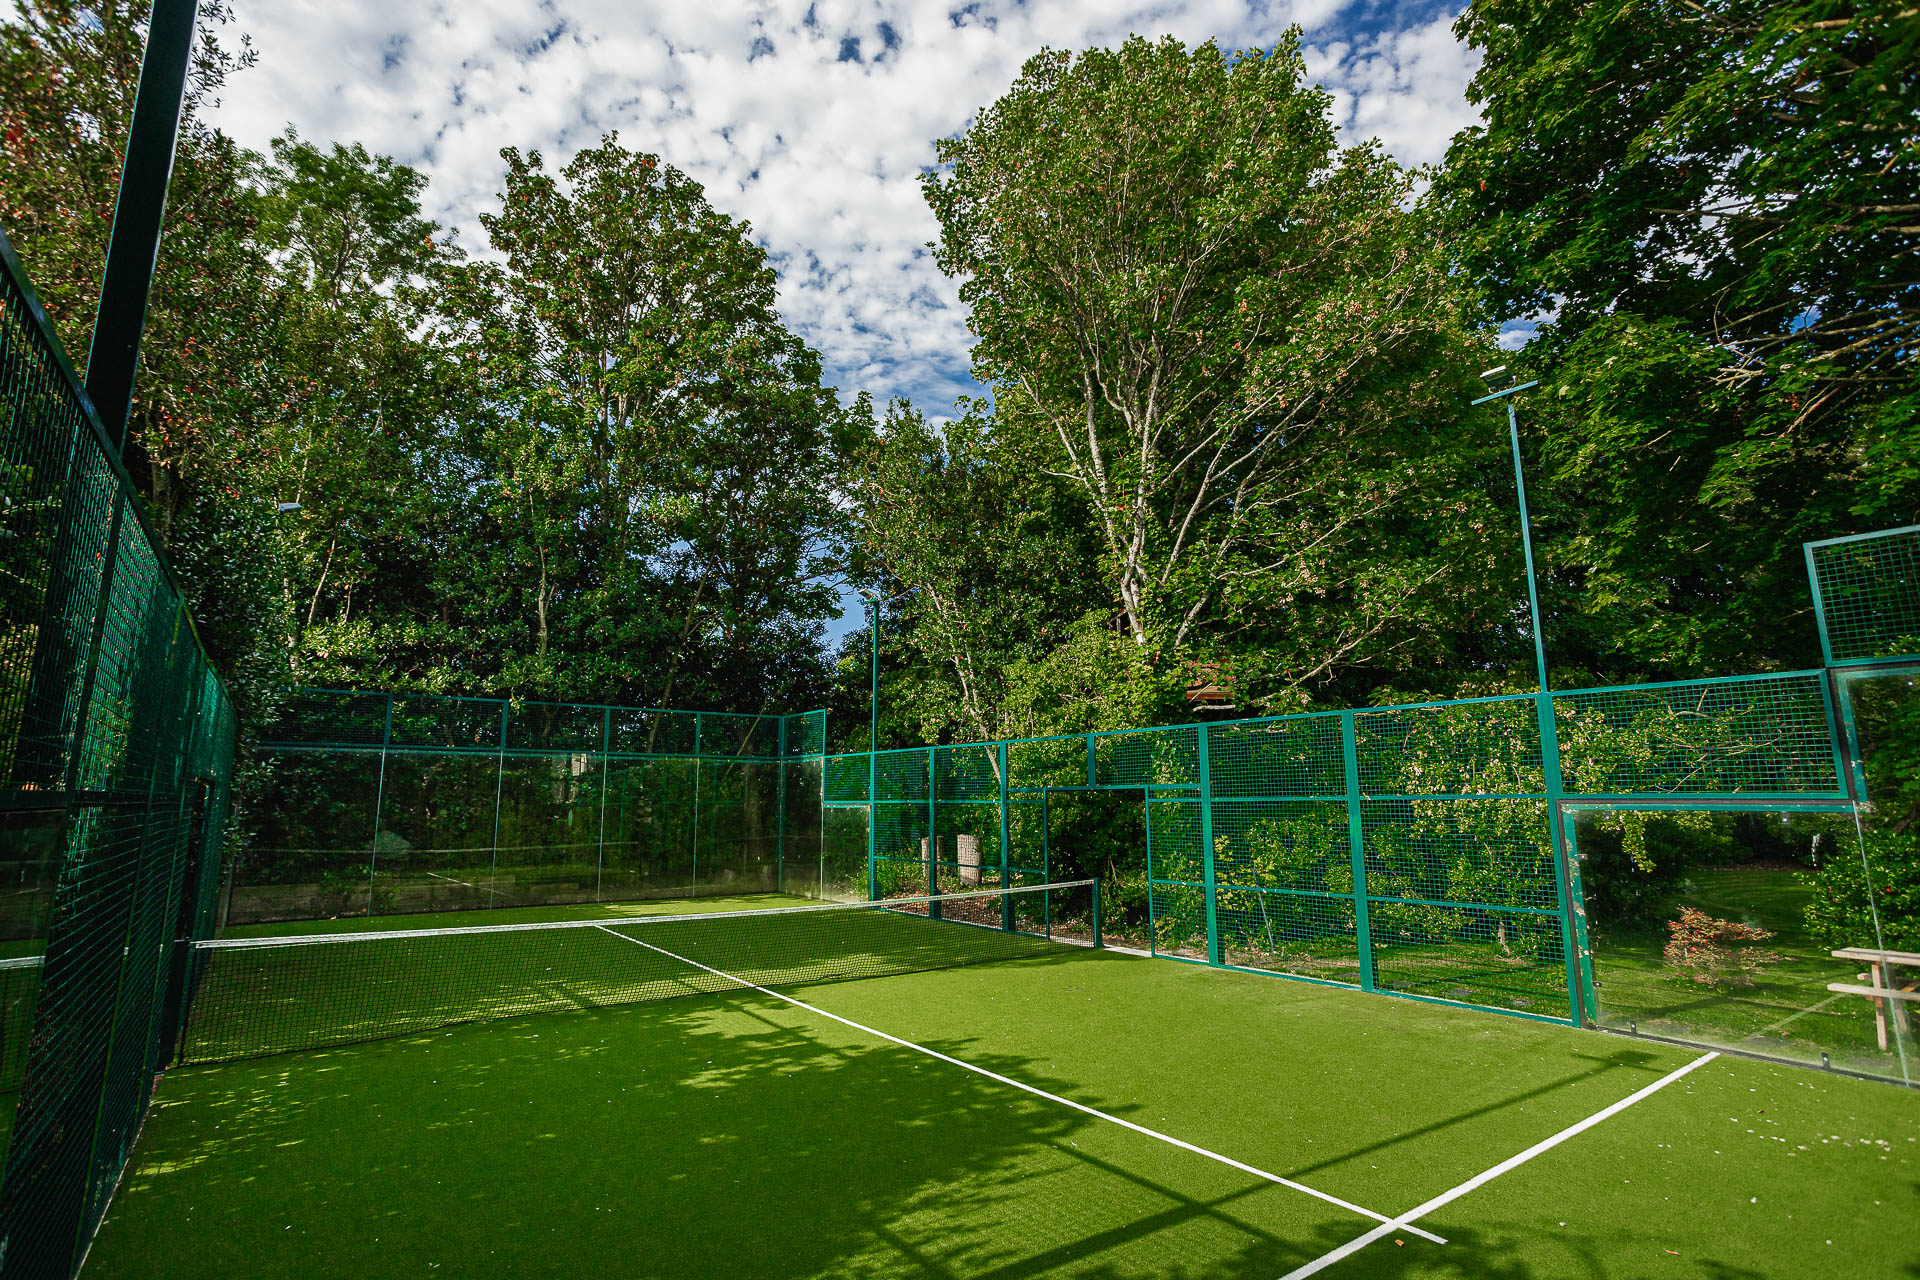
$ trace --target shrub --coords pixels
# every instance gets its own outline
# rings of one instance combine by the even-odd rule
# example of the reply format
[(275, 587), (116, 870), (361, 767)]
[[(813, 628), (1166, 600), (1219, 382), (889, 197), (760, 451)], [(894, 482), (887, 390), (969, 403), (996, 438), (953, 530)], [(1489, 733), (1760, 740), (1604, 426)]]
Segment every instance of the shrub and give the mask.
[(1664, 950), (1666, 963), (1687, 973), (1698, 984), (1726, 983), (1749, 987), (1766, 966), (1785, 959), (1779, 952), (1745, 945), (1773, 938), (1775, 933), (1752, 924), (1716, 919), (1697, 909), (1683, 906), (1677, 919), (1669, 923), (1671, 937)]

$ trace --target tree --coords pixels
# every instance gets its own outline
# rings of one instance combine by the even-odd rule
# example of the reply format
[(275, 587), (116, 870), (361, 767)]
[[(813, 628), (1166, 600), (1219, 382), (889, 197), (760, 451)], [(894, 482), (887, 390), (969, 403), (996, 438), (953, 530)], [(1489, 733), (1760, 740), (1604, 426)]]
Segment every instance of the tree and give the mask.
[(1605, 6), (1562, 0), (1476, 0), (1455, 28), (1484, 55), (1469, 92), (1487, 122), (1457, 137), (1437, 186), (1463, 257), (1495, 315), (1549, 317), (1521, 361), (1549, 385), (1532, 410), (1548, 471), (1541, 508), (1551, 624), (1562, 656), (1609, 679), (1707, 674), (1816, 661), (1797, 542), (1903, 522), (1920, 506), (1920, 345), (1920, 99), (1911, 70), (1920, 53), (1920, 28), (1895, 0), (1714, 0)]
[[(286, 659), (271, 500), (262, 483), (263, 453), (256, 427), (273, 392), (276, 318), (263, 249), (254, 237), (257, 206), (248, 179), (252, 158), (202, 119), (227, 76), (253, 61), (245, 41), (232, 53), (217, 39), (228, 10), (204, 3), (186, 85), (186, 101), (133, 398), (126, 458), (216, 664), (227, 678), (249, 727), (286, 679)], [(54, 0), (16, 0), (13, 19), (0, 27), (0, 216), (70, 353), (84, 367), (151, 4), (130, 0), (80, 7)]]
[(1507, 570), (1510, 527), (1488, 491), (1491, 430), (1467, 417), (1465, 377), (1486, 352), (1431, 218), (1411, 198), (1417, 175), (1391, 162), (1374, 142), (1336, 150), (1327, 94), (1306, 83), (1296, 33), (1270, 51), (1226, 58), (1217, 47), (1131, 39), (1118, 50), (1037, 54), (1010, 90), (958, 138), (944, 141), (924, 192), (942, 228), (936, 255), (972, 308), (974, 375), (994, 389), (996, 428), (1027, 465), (1074, 487), (1100, 546), (1102, 574), (1124, 631), (1157, 663), (1191, 650), (1237, 663), (1243, 693), (1256, 706), (1287, 708), (1394, 653), (1459, 630), (1499, 631), (1506, 608), (1478, 587), (1487, 566)]
[(844, 559), (832, 489), (849, 417), (820, 379), (819, 359), (783, 326), (774, 307), (774, 275), (747, 227), (713, 210), (697, 184), (651, 155), (624, 150), (612, 135), (552, 175), (539, 155), (509, 151), (502, 212), (481, 219), (503, 264), (471, 263), (447, 274), (447, 303), (474, 380), (465, 449), (477, 460), (461, 498), (475, 535), (455, 551), (445, 611), (472, 614), (471, 602), (450, 597), (487, 582), (487, 610), (464, 660), (497, 686), (540, 696), (675, 705), (777, 705), (821, 679), (818, 662), (793, 664), (790, 650), (817, 651), (820, 622), (835, 602), (828, 575)]

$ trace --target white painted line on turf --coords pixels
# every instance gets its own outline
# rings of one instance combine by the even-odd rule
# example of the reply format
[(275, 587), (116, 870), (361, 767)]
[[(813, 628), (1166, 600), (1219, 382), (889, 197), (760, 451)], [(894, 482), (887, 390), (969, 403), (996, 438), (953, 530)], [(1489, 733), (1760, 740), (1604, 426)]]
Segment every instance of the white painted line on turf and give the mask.
[[(708, 973), (873, 1036), (1107, 1122), (1201, 1156), (1250, 1175), (1305, 1194), (1391, 1228), (1395, 1222), (1388, 1217), (1338, 1197), (1092, 1107), (854, 1021), (773, 990), (601, 925), (609, 933)], [(1445, 1239), (1417, 1227), (1408, 1226), (1403, 1229), (1436, 1243), (1445, 1244)]]
[(459, 879), (428, 871), (426, 875), (465, 887), (473, 888), (479, 891), (483, 891), (480, 886)]
[(1397, 1230), (1419, 1233), (1412, 1223), (1628, 1108), (1719, 1056), (1718, 1052), (1709, 1052), (1643, 1088), (1426, 1202), (1413, 1210), (1383, 1223), (1353, 1240), (1286, 1274), (1281, 1280), (1302, 1280), (1327, 1268)]

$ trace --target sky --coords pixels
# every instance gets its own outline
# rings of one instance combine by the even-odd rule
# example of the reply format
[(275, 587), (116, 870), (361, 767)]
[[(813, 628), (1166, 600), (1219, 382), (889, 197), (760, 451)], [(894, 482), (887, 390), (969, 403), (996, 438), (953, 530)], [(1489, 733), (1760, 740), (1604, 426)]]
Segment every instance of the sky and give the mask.
[(955, 282), (941, 275), (927, 247), (938, 232), (917, 184), (939, 137), (955, 135), (1012, 83), (1024, 61), (1040, 50), (1114, 45), (1134, 33), (1239, 49), (1267, 47), (1293, 24), (1302, 27), (1309, 75), (1329, 90), (1345, 141), (1377, 136), (1404, 163), (1439, 161), (1453, 133), (1476, 120), (1464, 91), (1478, 60), (1453, 37), (1450, 0), (1163, 0), (1159, 3), (992, 0), (655, 0), (464, 0), (449, 4), (399, 0), (236, 0), (226, 41), (245, 31), (259, 53), (258, 65), (231, 78), (211, 118), (226, 132), (259, 151), (290, 124), (311, 142), (356, 141), (426, 173), (425, 213), (455, 230), (468, 251), (485, 250), (477, 215), (496, 207), (506, 145), (542, 152), (554, 168), (616, 129), (624, 146), (657, 154), (701, 183), (715, 208), (748, 222), (780, 275), (779, 304), (785, 321), (823, 356), (828, 381), (845, 395), (906, 396), (934, 421), (949, 417), (955, 397), (979, 392), (968, 375), (969, 337)]

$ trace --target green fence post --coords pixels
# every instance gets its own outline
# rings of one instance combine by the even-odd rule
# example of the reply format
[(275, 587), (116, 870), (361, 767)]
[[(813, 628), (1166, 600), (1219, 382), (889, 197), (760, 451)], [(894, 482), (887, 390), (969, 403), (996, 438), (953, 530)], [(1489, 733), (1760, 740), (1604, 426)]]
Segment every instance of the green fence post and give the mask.
[(377, 872), (377, 852), (384, 802), (384, 782), (391, 742), (393, 713), (393, 693), (386, 693), (385, 700), (383, 735), (377, 784), (372, 836), (369, 851), (369, 897), (367, 914), (370, 918), (374, 913)]
[(701, 778), (703, 758), (703, 713), (695, 712), (696, 729), (693, 762), (693, 795), (691, 873), (690, 891), (698, 888), (698, 858), (700, 815)]
[(510, 710), (510, 702), (503, 701), (499, 727), (499, 744), (497, 753), (496, 786), (490, 856), (490, 868), (488, 884), (488, 908), (493, 908), (495, 895), (494, 886), (498, 873), (498, 853), (500, 841), (503, 794), (503, 779)]
[(1210, 755), (1210, 727), (1202, 723), (1197, 730), (1198, 769), (1200, 786), (1201, 833), (1208, 959), (1213, 964), (1224, 964), (1224, 949), (1218, 926)]
[(1590, 1021), (1580, 995), (1590, 988), (1590, 956), (1583, 956), (1575, 936), (1574, 915), (1583, 908), (1576, 902), (1577, 882), (1562, 829), (1564, 796), (1560, 754), (1551, 693), (1544, 688), (1536, 696), (1536, 713), (1541, 741), (1549, 841), (1559, 898), (1568, 996), (1568, 1019), (1575, 1025), (1588, 1025)]
[(603, 708), (603, 732), (601, 758), (602, 772), (596, 871), (596, 901), (604, 901), (604, 863), (607, 802), (610, 784), (611, 730), (611, 706)]
[(1361, 988), (1369, 992), (1376, 990), (1377, 979), (1371, 939), (1361, 795), (1357, 757), (1357, 726), (1354, 712), (1341, 712), (1341, 723), (1349, 846), (1354, 905), (1356, 938)]
[(1098, 786), (1097, 778), (1096, 741), (1094, 734), (1088, 733), (1085, 738), (1085, 780), (1088, 787)]
[(784, 893), (784, 866), (786, 847), (786, 831), (788, 738), (786, 717), (779, 720), (777, 748), (776, 883), (776, 891)]
[[(1041, 790), (1041, 808), (1042, 818), (1041, 841), (1042, 865), (1042, 885), (1052, 884), (1052, 872), (1050, 854), (1050, 789), (1043, 786)], [(1051, 939), (1051, 889), (1042, 889), (1044, 935)]]
[(938, 747), (930, 745), (927, 749), (928, 765), (927, 834), (927, 854), (926, 867), (929, 918), (940, 919), (942, 915), (939, 899), (938, 862), (939, 843), (938, 828)]
[[(1008, 889), (1011, 883), (1008, 755), (1006, 743), (998, 743), (996, 747), (999, 782), (1000, 882), (1003, 891)], [(1013, 904), (1010, 894), (1003, 892), (1001, 900), (1002, 929), (1011, 932), (1015, 926)]]

